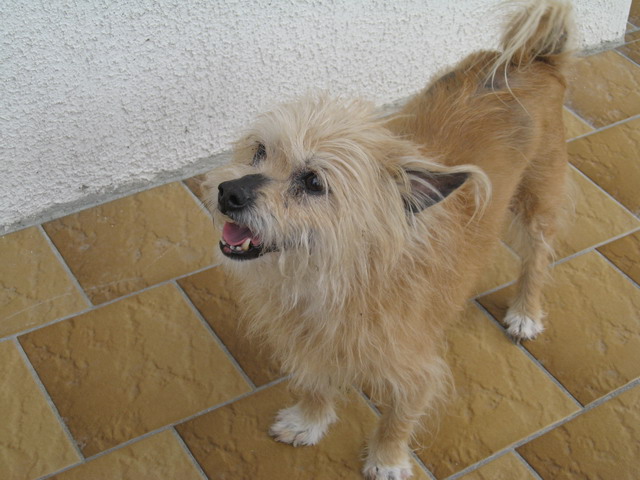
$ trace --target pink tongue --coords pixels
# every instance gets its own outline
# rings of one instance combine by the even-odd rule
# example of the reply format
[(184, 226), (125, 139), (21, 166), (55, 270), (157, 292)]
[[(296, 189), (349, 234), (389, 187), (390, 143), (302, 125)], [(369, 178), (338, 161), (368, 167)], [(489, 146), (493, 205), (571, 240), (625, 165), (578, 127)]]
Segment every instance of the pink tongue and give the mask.
[(230, 245), (237, 246), (242, 244), (249, 237), (255, 245), (260, 244), (259, 240), (253, 237), (253, 234), (249, 228), (238, 225), (238, 224), (226, 222), (223, 228), (222, 236), (225, 242)]

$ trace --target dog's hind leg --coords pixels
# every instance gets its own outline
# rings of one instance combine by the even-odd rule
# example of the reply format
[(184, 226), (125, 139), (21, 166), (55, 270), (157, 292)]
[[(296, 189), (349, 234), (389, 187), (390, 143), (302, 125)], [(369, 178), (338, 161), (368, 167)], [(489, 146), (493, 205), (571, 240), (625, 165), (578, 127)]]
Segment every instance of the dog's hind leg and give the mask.
[(553, 241), (566, 208), (566, 200), (567, 162), (564, 141), (556, 142), (557, 148), (547, 148), (546, 153), (531, 163), (524, 176), (513, 204), (515, 216), (509, 231), (510, 243), (521, 257), (522, 263), (521, 271), (516, 286), (516, 293), (511, 303), (504, 320), (509, 334), (516, 341), (533, 339), (545, 329), (542, 323), (544, 315), (542, 304), (542, 288), (548, 273), (549, 265), (553, 258)]
[(278, 441), (296, 446), (307, 446), (317, 444), (325, 434), (329, 426), (338, 419), (334, 408), (334, 400), (337, 393), (328, 381), (325, 388), (317, 388), (312, 391), (308, 390), (302, 391), (299, 402), (294, 406), (281, 410), (277, 415), (274, 424), (270, 427), (269, 434)]

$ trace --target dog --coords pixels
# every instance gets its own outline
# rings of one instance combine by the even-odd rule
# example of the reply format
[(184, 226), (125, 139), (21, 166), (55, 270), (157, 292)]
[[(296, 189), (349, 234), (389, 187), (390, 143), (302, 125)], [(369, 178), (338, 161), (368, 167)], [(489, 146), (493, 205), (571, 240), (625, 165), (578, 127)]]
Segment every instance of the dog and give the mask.
[(503, 322), (514, 340), (533, 339), (543, 331), (541, 291), (565, 203), (568, 169), (562, 114), (565, 86), (563, 72), (569, 60), (570, 5), (560, 1), (535, 1), (513, 13), (503, 35), (500, 52), (486, 51), (473, 54), (410, 100), (395, 114), (382, 116), (366, 101), (333, 99), (319, 93), (281, 106), (260, 116), (250, 130), (235, 144), (232, 162), (209, 173), (203, 187), (219, 233), (222, 265), (237, 280), (249, 332), (265, 340), (287, 374), (300, 402), (279, 412), (269, 432), (276, 440), (297, 446), (317, 444), (337, 417), (333, 406), (340, 393), (351, 385), (366, 390), (383, 414), (368, 444), (362, 473), (368, 479), (403, 479), (411, 477), (410, 439), (421, 418), (445, 398), (451, 378), (441, 355), (445, 327), (459, 316), (507, 223), (515, 234), (522, 263), (515, 296)]

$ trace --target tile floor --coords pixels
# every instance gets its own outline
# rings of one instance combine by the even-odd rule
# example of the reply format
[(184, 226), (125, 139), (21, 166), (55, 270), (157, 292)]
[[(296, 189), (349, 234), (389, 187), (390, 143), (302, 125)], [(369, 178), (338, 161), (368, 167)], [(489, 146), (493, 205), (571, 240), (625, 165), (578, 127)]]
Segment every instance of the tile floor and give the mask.
[[(295, 448), (273, 442), (265, 433), (276, 409), (292, 401), (285, 382), (267, 355), (236, 331), (237, 307), (222, 271), (214, 265), (212, 230), (209, 217), (198, 203), (197, 178), (156, 188), (0, 238), (0, 478), (22, 480), (42, 478), (68, 479), (359, 479), (359, 452), (378, 415), (361, 394), (354, 392), (341, 407), (343, 416), (317, 448)], [(415, 440), (415, 478), (510, 479), (632, 479), (640, 472), (640, 100), (640, 2), (634, 2), (625, 45), (587, 58), (575, 66), (565, 115), (576, 198), (576, 219), (560, 240), (552, 283), (546, 291), (547, 331), (539, 340), (516, 346), (507, 339), (499, 322), (517, 270), (517, 257), (503, 244), (461, 321), (450, 329), (448, 354), (457, 389), (447, 410)]]

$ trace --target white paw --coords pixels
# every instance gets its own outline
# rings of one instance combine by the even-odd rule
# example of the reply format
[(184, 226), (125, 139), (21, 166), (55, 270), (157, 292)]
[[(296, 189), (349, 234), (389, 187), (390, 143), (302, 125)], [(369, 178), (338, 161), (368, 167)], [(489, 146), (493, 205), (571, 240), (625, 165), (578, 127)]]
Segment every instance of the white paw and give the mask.
[(308, 446), (317, 444), (326, 432), (330, 424), (337, 420), (336, 414), (332, 411), (325, 416), (322, 420), (314, 422), (305, 419), (303, 413), (297, 404), (295, 406), (282, 410), (277, 414), (275, 423), (270, 427), (269, 434), (278, 441), (296, 446), (304, 445)]
[(409, 479), (412, 475), (411, 465), (407, 462), (399, 465), (377, 465), (373, 463), (368, 459), (363, 469), (363, 474), (366, 480), (404, 480)]
[(507, 326), (507, 332), (512, 338), (518, 342), (522, 340), (532, 340), (545, 329), (540, 322), (535, 320), (524, 314), (509, 309), (504, 319), (504, 322)]

